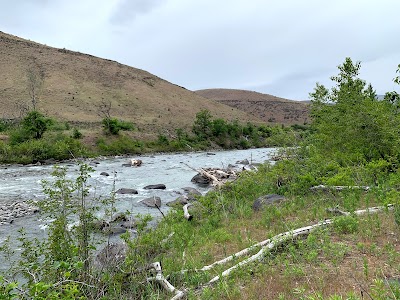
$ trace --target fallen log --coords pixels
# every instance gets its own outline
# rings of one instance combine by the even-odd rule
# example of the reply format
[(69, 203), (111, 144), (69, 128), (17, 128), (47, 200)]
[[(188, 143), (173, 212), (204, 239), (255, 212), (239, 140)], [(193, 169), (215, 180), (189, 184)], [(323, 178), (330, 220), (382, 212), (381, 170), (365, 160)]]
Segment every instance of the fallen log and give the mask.
[(329, 191), (331, 190), (336, 191), (351, 190), (355, 190), (360, 189), (366, 191), (367, 191), (371, 188), (368, 186), (333, 186), (321, 185), (317, 185), (319, 186), (314, 186), (309, 189), (312, 191), (320, 190), (325, 191)]
[(191, 221), (193, 217), (192, 214), (191, 216), (188, 210), (189, 206), (193, 205), (191, 203), (187, 203), (189, 204), (186, 204), (183, 206), (184, 216), (188, 221)]
[(158, 283), (166, 290), (172, 293), (175, 293), (175, 296), (171, 299), (180, 299), (186, 294), (182, 291), (176, 288), (163, 276), (161, 264), (160, 262), (155, 262), (149, 265), (149, 269), (154, 271), (156, 273), (155, 277), (153, 277), (147, 278), (147, 282), (152, 282), (154, 281)]
[(220, 188), (223, 184), (218, 178), (202, 169), (199, 169), (199, 173), (203, 176), (208, 178), (211, 179), (212, 183), (212, 185), (218, 188)]
[(345, 211), (343, 211), (337, 208), (327, 208), (326, 211), (333, 214), (338, 215), (342, 215), (346, 216), (350, 215), (350, 213)]

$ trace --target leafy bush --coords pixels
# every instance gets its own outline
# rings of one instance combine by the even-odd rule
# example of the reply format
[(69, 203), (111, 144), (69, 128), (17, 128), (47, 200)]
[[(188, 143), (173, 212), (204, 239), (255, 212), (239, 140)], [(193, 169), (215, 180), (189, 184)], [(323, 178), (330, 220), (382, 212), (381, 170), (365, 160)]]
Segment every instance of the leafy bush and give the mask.
[(138, 141), (122, 135), (111, 141), (106, 141), (105, 139), (101, 138), (96, 141), (96, 144), (101, 154), (106, 155), (116, 155), (129, 154), (140, 153), (142, 152), (143, 144)]
[(168, 136), (162, 135), (164, 134), (159, 134), (158, 137), (157, 141), (159, 145), (165, 145), (165, 146), (169, 145), (169, 141), (167, 137)]
[(73, 129), (72, 138), (77, 139), (83, 138), (81, 137), (83, 136), (82, 133), (76, 128)]
[(357, 232), (358, 228), (359, 222), (357, 218), (353, 216), (341, 216), (333, 219), (333, 228), (334, 228), (336, 232), (343, 234), (353, 233)]
[(9, 142), (11, 145), (15, 145), (21, 143), (22, 143), (30, 139), (31, 139), (31, 134), (25, 129), (21, 127), (19, 127), (15, 129), (10, 131), (9, 134)]
[(11, 144), (0, 143), (0, 160), (4, 163), (18, 163), (27, 164), (46, 160), (51, 158), (57, 160), (64, 160), (88, 154), (86, 148), (77, 140), (59, 133), (58, 135), (53, 136), (51, 135), (41, 139), (31, 139), (15, 144)]
[(105, 118), (102, 120), (103, 126), (103, 127), (107, 133), (111, 134), (116, 135), (122, 130), (127, 130), (127, 131), (135, 129), (132, 123), (119, 120), (115, 118)]
[(2, 132), (6, 131), (12, 127), (12, 125), (11, 121), (6, 120), (2, 119), (0, 119), (0, 132)]
[(51, 118), (47, 118), (42, 114), (39, 112), (34, 110), (34, 111), (29, 112), (26, 117), (22, 120), (21, 124), (24, 131), (28, 133), (32, 138), (38, 139), (42, 138), (43, 135), (54, 122)]

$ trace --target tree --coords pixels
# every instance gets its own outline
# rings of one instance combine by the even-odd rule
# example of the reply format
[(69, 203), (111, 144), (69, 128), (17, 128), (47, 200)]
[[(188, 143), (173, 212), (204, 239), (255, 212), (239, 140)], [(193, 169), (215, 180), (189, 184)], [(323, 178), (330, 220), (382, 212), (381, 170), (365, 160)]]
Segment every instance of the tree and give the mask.
[(202, 110), (196, 114), (196, 118), (193, 125), (192, 130), (200, 139), (206, 139), (211, 134), (212, 120), (212, 116), (210, 112), (210, 111), (206, 110)]
[(353, 63), (350, 58), (346, 58), (345, 62), (338, 67), (339, 74), (330, 78), (335, 84), (331, 90), (326, 89), (323, 85), (317, 84), (315, 91), (309, 95), (312, 100), (312, 108), (311, 112), (313, 120), (312, 126), (315, 131), (312, 142), (318, 151), (325, 156), (332, 157), (344, 164), (352, 164), (381, 158), (386, 159), (396, 156), (399, 148), (399, 119), (394, 105), (387, 101), (378, 101), (371, 85), (366, 85), (365, 81), (359, 78), (360, 62)]
[(32, 110), (37, 110), (37, 106), (39, 98), (38, 97), (44, 82), (44, 79), (45, 75), (43, 70), (34, 62), (27, 70), (27, 78), (28, 82), (27, 83), (28, 91), (29, 93), (32, 106)]
[(44, 133), (49, 127), (53, 122), (50, 118), (47, 118), (39, 112), (35, 110), (31, 111), (31, 113), (30, 111), (22, 121), (23, 130), (24, 130), (31, 136), (36, 139), (41, 139)]

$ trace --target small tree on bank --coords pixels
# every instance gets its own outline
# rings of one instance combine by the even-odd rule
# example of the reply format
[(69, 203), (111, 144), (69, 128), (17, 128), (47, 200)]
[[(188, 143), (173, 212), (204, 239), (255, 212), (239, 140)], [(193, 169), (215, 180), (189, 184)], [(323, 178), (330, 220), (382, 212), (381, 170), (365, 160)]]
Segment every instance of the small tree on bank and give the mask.
[(34, 110), (30, 112), (29, 112), (26, 117), (22, 120), (22, 127), (24, 131), (28, 133), (31, 137), (35, 139), (39, 139), (42, 138), (43, 134), (47, 131), (50, 125), (52, 125), (53, 121), (49, 118), (45, 117), (44, 115), (39, 112), (35, 110)]
[(400, 121), (396, 106), (389, 101), (379, 101), (373, 88), (358, 77), (361, 66), (360, 62), (353, 63), (350, 58), (346, 58), (345, 62), (338, 67), (339, 74), (330, 78), (335, 83), (334, 87), (330, 90), (319, 84), (310, 95), (312, 103), (312, 115), (313, 121), (312, 126), (315, 132), (312, 138), (312, 143), (323, 156), (332, 158), (343, 164), (351, 164), (380, 159), (386, 159), (397, 158), (400, 144), (399, 135)]

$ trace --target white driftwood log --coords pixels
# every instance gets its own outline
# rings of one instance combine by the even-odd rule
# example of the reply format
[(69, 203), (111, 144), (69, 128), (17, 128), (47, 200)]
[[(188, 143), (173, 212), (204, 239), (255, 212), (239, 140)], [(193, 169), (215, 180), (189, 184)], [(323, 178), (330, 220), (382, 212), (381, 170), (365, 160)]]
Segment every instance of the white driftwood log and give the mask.
[(190, 214), (188, 210), (189, 206), (193, 205), (191, 203), (187, 203), (189, 204), (186, 204), (183, 206), (184, 216), (188, 221), (192, 220), (193, 216), (191, 215)]
[(227, 277), (230, 273), (236, 269), (240, 268), (241, 266), (245, 265), (262, 258), (265, 252), (272, 249), (286, 241), (290, 239), (293, 239), (299, 236), (307, 235), (311, 232), (316, 228), (330, 224), (333, 220), (325, 220), (325, 221), (312, 225), (304, 227), (283, 233), (275, 236), (266, 243), (266, 245), (261, 248), (259, 252), (226, 270), (221, 274), (211, 279), (206, 285), (212, 285), (223, 277)]
[(149, 268), (154, 270), (156, 272), (156, 276), (155, 277), (147, 278), (147, 281), (150, 282), (154, 281), (158, 283), (166, 290), (172, 293), (175, 293), (175, 296), (171, 299), (180, 299), (186, 294), (182, 291), (177, 289), (171, 284), (168, 281), (163, 275), (162, 272), (161, 263), (159, 262), (155, 262), (151, 264), (150, 264)]
[(317, 185), (319, 186), (314, 186), (309, 189), (314, 191), (317, 190), (321, 190), (325, 191), (330, 190), (338, 191), (349, 190), (353, 190), (360, 189), (366, 191), (367, 191), (371, 188), (368, 186), (333, 186), (321, 185)]
[(130, 159), (129, 164), (130, 162), (131, 166), (135, 166), (138, 167), (142, 165), (142, 160), (138, 159)]
[(337, 208), (328, 208), (326, 211), (333, 214), (340, 215), (348, 216), (352, 214), (351, 213), (344, 211), (341, 210)]
[(212, 185), (218, 188), (220, 188), (223, 184), (218, 178), (202, 169), (199, 169), (198, 172), (203, 176), (208, 178), (212, 180)]

